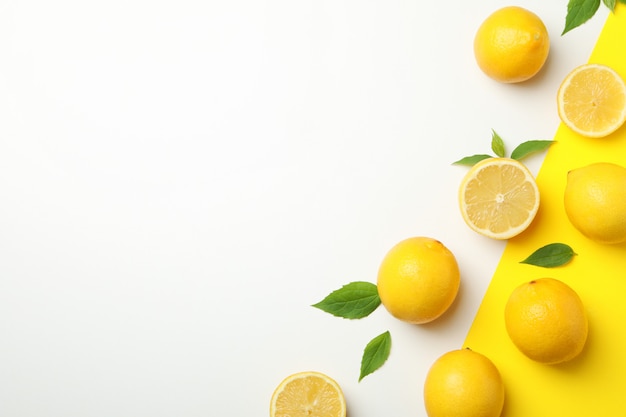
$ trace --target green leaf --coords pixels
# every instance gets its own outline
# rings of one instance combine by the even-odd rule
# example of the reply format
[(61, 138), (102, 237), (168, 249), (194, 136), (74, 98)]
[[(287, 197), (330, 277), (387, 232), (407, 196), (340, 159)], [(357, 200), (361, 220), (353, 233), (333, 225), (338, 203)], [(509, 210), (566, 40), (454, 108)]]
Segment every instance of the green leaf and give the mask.
[(569, 0), (567, 7), (566, 21), (564, 29), (561, 35), (563, 35), (586, 22), (596, 13), (600, 6), (601, 0)]
[(368, 343), (364, 350), (361, 363), (359, 382), (366, 376), (378, 370), (386, 361), (390, 355), (391, 345), (391, 336), (389, 331), (387, 331), (377, 336)]
[(491, 148), (494, 153), (499, 157), (504, 157), (505, 155), (505, 149), (504, 142), (500, 136), (492, 129), (492, 135)]
[(311, 306), (320, 309), (335, 316), (351, 319), (359, 319), (369, 315), (381, 304), (376, 285), (369, 282), (357, 281), (348, 284), (339, 289), (332, 292), (321, 301)]
[(483, 154), (476, 154), (474, 155), (465, 157), (459, 160), (454, 162), (453, 164), (458, 165), (463, 165), (472, 166), (481, 161), (488, 158), (492, 158), (492, 156), (491, 155)]
[(523, 263), (548, 268), (561, 266), (569, 262), (576, 254), (570, 246), (562, 243), (553, 243), (542, 247), (534, 252), (527, 258), (520, 263)]
[(613, 12), (616, 4), (616, 0), (602, 0), (602, 1), (607, 8)]
[(530, 140), (522, 143), (515, 148), (511, 154), (511, 158), (516, 160), (520, 160), (524, 158), (533, 153), (539, 152), (544, 150), (551, 146), (555, 141), (551, 140)]

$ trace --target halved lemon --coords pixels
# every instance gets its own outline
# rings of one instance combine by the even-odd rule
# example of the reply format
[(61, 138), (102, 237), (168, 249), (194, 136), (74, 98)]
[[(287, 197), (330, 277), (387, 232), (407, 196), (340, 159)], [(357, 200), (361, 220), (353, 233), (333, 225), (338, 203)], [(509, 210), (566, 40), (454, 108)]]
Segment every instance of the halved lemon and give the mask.
[(342, 390), (336, 381), (323, 373), (311, 371), (306, 371), (293, 374), (284, 379), (275, 390), (272, 396), (270, 406), (270, 417), (346, 417), (346, 403)]
[(606, 65), (596, 64), (586, 64), (576, 68), (567, 75), (560, 86), (557, 96), (558, 114), (563, 123), (575, 132), (587, 137), (604, 137), (617, 130), (626, 120), (626, 83), (616, 71)]
[(525, 165), (516, 160), (508, 158), (488, 158), (477, 163), (470, 169), (462, 181), (459, 191), (459, 200), (460, 208), (463, 218), (470, 228), (485, 236), (496, 239), (509, 239), (523, 232), (532, 222), (538, 210), (540, 198), (538, 187), (533, 176)]

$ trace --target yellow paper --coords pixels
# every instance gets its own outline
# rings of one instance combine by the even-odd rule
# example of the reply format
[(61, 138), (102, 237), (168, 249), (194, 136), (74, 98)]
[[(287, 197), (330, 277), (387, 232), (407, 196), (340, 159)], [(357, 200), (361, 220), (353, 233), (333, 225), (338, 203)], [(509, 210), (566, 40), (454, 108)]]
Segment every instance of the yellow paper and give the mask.
[[(597, 244), (585, 238), (570, 224), (563, 207), (563, 195), (568, 171), (594, 162), (613, 162), (626, 167), (626, 125), (608, 137), (600, 139), (583, 138), (560, 124), (554, 139), (558, 142), (549, 149), (537, 176), (537, 181), (541, 195), (541, 205), (536, 219), (528, 230), (508, 242), (464, 345), (489, 357), (501, 371), (506, 388), (506, 398), (502, 417), (578, 417), (626, 415), (626, 244), (614, 245)], [(511, 291), (521, 283), (543, 277), (558, 278), (571, 286), (580, 296), (587, 310), (590, 328), (586, 346), (581, 356), (568, 363), (557, 365), (546, 365), (533, 362), (518, 351), (507, 335), (504, 323), (504, 308)], [(609, 65), (626, 80), (626, 7), (618, 5), (614, 14), (610, 14), (588, 62)], [(567, 243), (578, 254), (570, 263), (561, 267), (548, 269), (519, 263), (538, 248), (553, 242)]]

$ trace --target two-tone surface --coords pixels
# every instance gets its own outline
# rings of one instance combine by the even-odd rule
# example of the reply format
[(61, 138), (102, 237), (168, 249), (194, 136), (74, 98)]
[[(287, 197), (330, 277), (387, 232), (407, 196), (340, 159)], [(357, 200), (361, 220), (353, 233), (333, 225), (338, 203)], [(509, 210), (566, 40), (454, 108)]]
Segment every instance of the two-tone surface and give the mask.
[[(272, 391), (287, 374), (311, 368), (329, 374), (343, 386), (351, 417), (424, 416), (421, 389), (429, 365), (443, 352), (462, 346), (505, 246), (467, 229), (457, 209), (456, 190), (466, 170), (450, 163), (464, 156), (488, 151), (492, 127), (511, 148), (521, 141), (553, 138), (559, 124), (554, 98), (560, 81), (572, 68), (587, 61), (607, 15), (604, 11), (584, 26), (561, 37), (568, 1), (525, 0), (518, 3), (542, 17), (552, 38), (552, 51), (544, 70), (532, 82), (504, 86), (484, 77), (475, 64), (471, 47), (475, 30), (489, 13), (510, 3), (495, 0), (468, 2), (269, 0), (113, 0), (105, 2), (26, 0), (0, 1), (0, 415), (9, 417), (266, 416)], [(353, 279), (374, 281), (381, 258), (395, 243), (413, 234), (438, 238), (456, 254), (463, 275), (459, 296), (449, 313), (428, 326), (413, 326), (398, 322), (381, 308), (365, 320), (350, 322), (332, 317), (309, 306)], [(384, 368), (358, 383), (360, 357), (366, 342), (388, 329), (393, 337), (392, 353)], [(593, 291), (587, 293), (593, 327), (587, 361), (578, 362), (579, 368), (595, 365), (595, 351), (617, 356), (622, 345), (604, 343)], [(592, 261), (578, 244), (577, 269)], [(588, 285), (594, 285), (604, 265), (595, 263)], [(536, 173), (545, 155), (538, 155), (527, 162)], [(588, 398), (585, 383), (579, 387), (579, 399)], [(580, 369), (569, 368), (552, 372), (576, 374)]]

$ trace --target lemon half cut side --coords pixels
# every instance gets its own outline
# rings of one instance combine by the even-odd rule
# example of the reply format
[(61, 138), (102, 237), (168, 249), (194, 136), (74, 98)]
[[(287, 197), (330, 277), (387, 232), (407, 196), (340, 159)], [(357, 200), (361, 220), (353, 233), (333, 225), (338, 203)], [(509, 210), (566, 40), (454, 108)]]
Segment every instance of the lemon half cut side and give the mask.
[(460, 184), (458, 199), (462, 216), (469, 227), (481, 235), (500, 240), (512, 238), (525, 230), (532, 222), (535, 217), (539, 207), (540, 197), (539, 192), (535, 179), (527, 167), (517, 160), (506, 158), (488, 158), (477, 163), (468, 172)]
[(605, 65), (597, 64), (586, 64), (576, 68), (568, 74), (562, 82), (558, 91), (557, 98), (558, 114), (563, 123), (575, 132), (583, 136), (597, 138), (608, 136), (622, 126), (626, 120), (626, 84), (619, 74), (613, 69)]
[(322, 373), (313, 371), (306, 371), (293, 374), (285, 378), (277, 387), (272, 396), (270, 404), (270, 417), (346, 417), (346, 402), (342, 391), (338, 383), (330, 377)]

